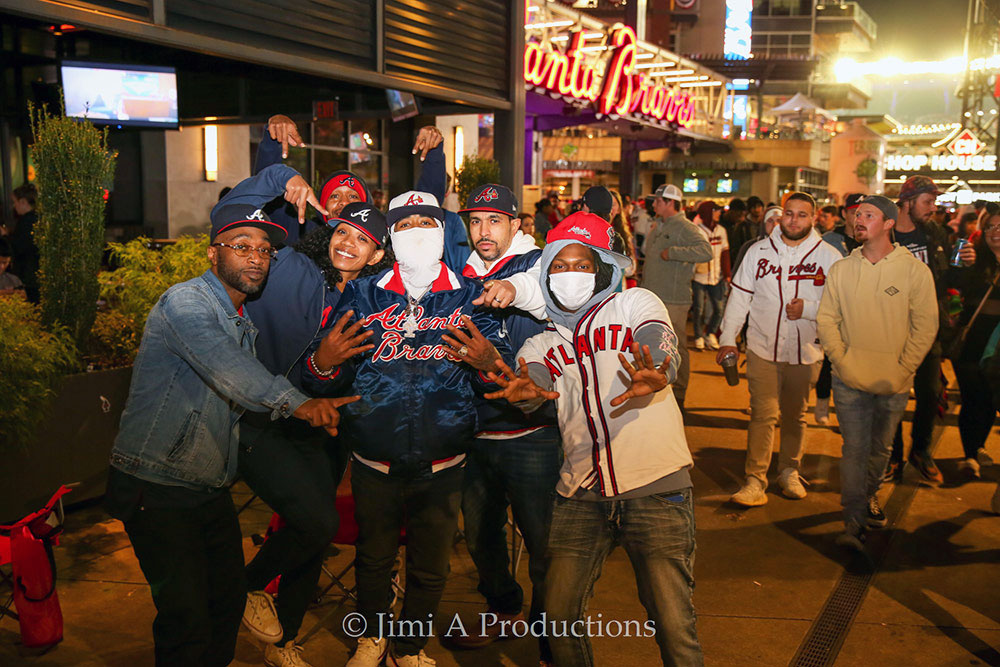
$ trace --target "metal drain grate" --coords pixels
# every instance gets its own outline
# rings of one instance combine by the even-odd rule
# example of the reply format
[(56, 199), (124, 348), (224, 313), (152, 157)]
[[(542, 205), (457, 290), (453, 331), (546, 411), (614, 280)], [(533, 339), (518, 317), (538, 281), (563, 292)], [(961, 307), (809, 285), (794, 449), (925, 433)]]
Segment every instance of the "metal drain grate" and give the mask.
[[(883, 509), (889, 521), (886, 531), (871, 531), (866, 546), (868, 555), (854, 561), (842, 575), (809, 630), (788, 667), (830, 667), (835, 661), (866, 595), (869, 586), (888, 551), (891, 540), (891, 531), (888, 531), (907, 510), (918, 488), (915, 484), (897, 484)], [(929, 451), (933, 454), (943, 432), (943, 426), (939, 423), (934, 430)]]

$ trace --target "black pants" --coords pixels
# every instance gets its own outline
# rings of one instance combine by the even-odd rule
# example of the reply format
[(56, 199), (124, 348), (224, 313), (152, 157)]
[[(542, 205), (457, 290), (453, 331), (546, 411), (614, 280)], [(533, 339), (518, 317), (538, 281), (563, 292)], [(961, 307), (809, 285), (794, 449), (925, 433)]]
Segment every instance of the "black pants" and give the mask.
[(278, 617), (284, 631), (281, 644), (296, 638), (319, 577), (326, 550), (338, 529), (339, 519), (334, 506), (336, 489), (342, 475), (344, 461), (336, 453), (339, 443), (320, 430), (295, 422), (274, 422), (262, 428), (250, 423), (241, 424), (240, 473), (254, 492), (285, 520), (285, 526), (269, 536), (246, 568), (248, 590), (261, 590), (277, 576), (281, 575), (276, 604)]
[(818, 400), (830, 400), (832, 389), (832, 367), (829, 358), (824, 357), (818, 378), (815, 385), (815, 395)]
[[(930, 447), (933, 428), (938, 419), (938, 412), (942, 390), (941, 383), (941, 355), (932, 349), (917, 369), (914, 380), (915, 407), (912, 422), (912, 445), (911, 454), (926, 458)], [(904, 448), (901, 421), (897, 429), (893, 442), (890, 461), (902, 463), (904, 457)]]
[(958, 425), (965, 458), (976, 458), (977, 450), (984, 446), (994, 424), (997, 412), (991, 385), (978, 366), (974, 361), (955, 364), (955, 370), (961, 395), (961, 407), (958, 419)]
[(423, 625), (392, 639), (395, 653), (400, 656), (417, 654), (427, 643), (430, 633), (425, 631), (427, 622), (436, 613), (449, 571), (449, 563), (457, 527), (464, 471), (461, 466), (446, 469), (427, 478), (409, 479), (389, 476), (355, 461), (352, 470), (352, 484), (359, 535), (356, 547), (356, 577), (358, 589), (358, 611), (364, 615), (367, 624), (364, 636), (393, 636), (379, 620), (388, 618), (391, 595), (391, 573), (399, 546), (400, 529), (406, 527), (406, 589), (400, 621), (417, 621)]
[(246, 594), (241, 533), (230, 494), (224, 493), (210, 501), (191, 509), (139, 509), (124, 524), (143, 573), (149, 583), (157, 614), (153, 623), (156, 667), (211, 667), (228, 665), (233, 659), (237, 635), (246, 602)]

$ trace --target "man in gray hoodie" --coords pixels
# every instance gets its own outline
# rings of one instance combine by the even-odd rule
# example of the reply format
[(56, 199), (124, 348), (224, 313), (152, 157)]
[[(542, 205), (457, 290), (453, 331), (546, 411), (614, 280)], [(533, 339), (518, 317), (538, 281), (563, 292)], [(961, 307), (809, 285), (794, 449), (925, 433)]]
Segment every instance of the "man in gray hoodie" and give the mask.
[(671, 184), (660, 185), (654, 193), (652, 206), (655, 214), (655, 225), (644, 243), (645, 260), (642, 283), (643, 287), (655, 293), (664, 303), (680, 340), (679, 350), (681, 355), (680, 369), (672, 389), (679, 406), (683, 411), (690, 370), (689, 357), (685, 336), (687, 318), (692, 302), (692, 292), (691, 283), (696, 263), (706, 262), (712, 260), (712, 248), (705, 236), (684, 215), (681, 207), (682, 195), (680, 189)]

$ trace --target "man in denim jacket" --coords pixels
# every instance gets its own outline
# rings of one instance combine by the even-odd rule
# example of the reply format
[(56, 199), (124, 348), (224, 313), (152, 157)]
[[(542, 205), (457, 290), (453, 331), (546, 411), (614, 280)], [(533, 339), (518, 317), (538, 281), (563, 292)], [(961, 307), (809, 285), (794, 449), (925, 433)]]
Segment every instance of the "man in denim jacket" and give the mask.
[(292, 386), (286, 378), (269, 373), (254, 357), (256, 330), (242, 308), (245, 298), (262, 290), (277, 244), (284, 240), (286, 231), (253, 206), (233, 205), (216, 210), (212, 220), (212, 241), (207, 254), (212, 267), (201, 276), (168, 289), (149, 313), (133, 373), (129, 396), (113, 450), (106, 501), (111, 515), (123, 521), (158, 610), (153, 626), (156, 665), (226, 665), (231, 662), (246, 597), (240, 528), (228, 489), (237, 471), (238, 422), (244, 410), (270, 412), (273, 419), (293, 416), (335, 434), (339, 418), (338, 407), (352, 399), (310, 399)]

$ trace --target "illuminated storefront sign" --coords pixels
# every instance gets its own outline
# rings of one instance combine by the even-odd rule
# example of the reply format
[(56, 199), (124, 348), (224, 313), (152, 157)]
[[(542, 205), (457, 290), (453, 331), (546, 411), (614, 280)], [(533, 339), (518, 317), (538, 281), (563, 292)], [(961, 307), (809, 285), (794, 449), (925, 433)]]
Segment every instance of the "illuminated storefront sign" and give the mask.
[(986, 172), (997, 171), (997, 155), (936, 155), (888, 154), (886, 158), (885, 167), (887, 171), (900, 171), (905, 172), (918, 171), (925, 169), (936, 172), (975, 171)]
[(636, 70), (636, 36), (630, 27), (620, 26), (611, 33), (609, 43), (611, 54), (602, 77), (581, 51), (582, 32), (573, 32), (565, 52), (546, 50), (540, 43), (530, 42), (525, 46), (524, 65), (524, 78), (527, 83), (578, 100), (593, 104), (600, 114), (623, 116), (633, 115), (688, 127), (694, 121), (695, 105), (694, 96), (680, 88), (661, 84)]
[(959, 156), (972, 156), (977, 154), (985, 148), (985, 144), (980, 141), (970, 130), (965, 129), (947, 145), (948, 150), (953, 154)]
[(723, 49), (725, 59), (749, 59), (751, 55), (751, 20), (753, 4), (753, 0), (726, 0), (724, 43)]
[(979, 200), (991, 202), (1000, 202), (1000, 192), (982, 192), (967, 190), (956, 190), (943, 193), (937, 197), (936, 203), (942, 205), (952, 203), (959, 205), (967, 205)]

